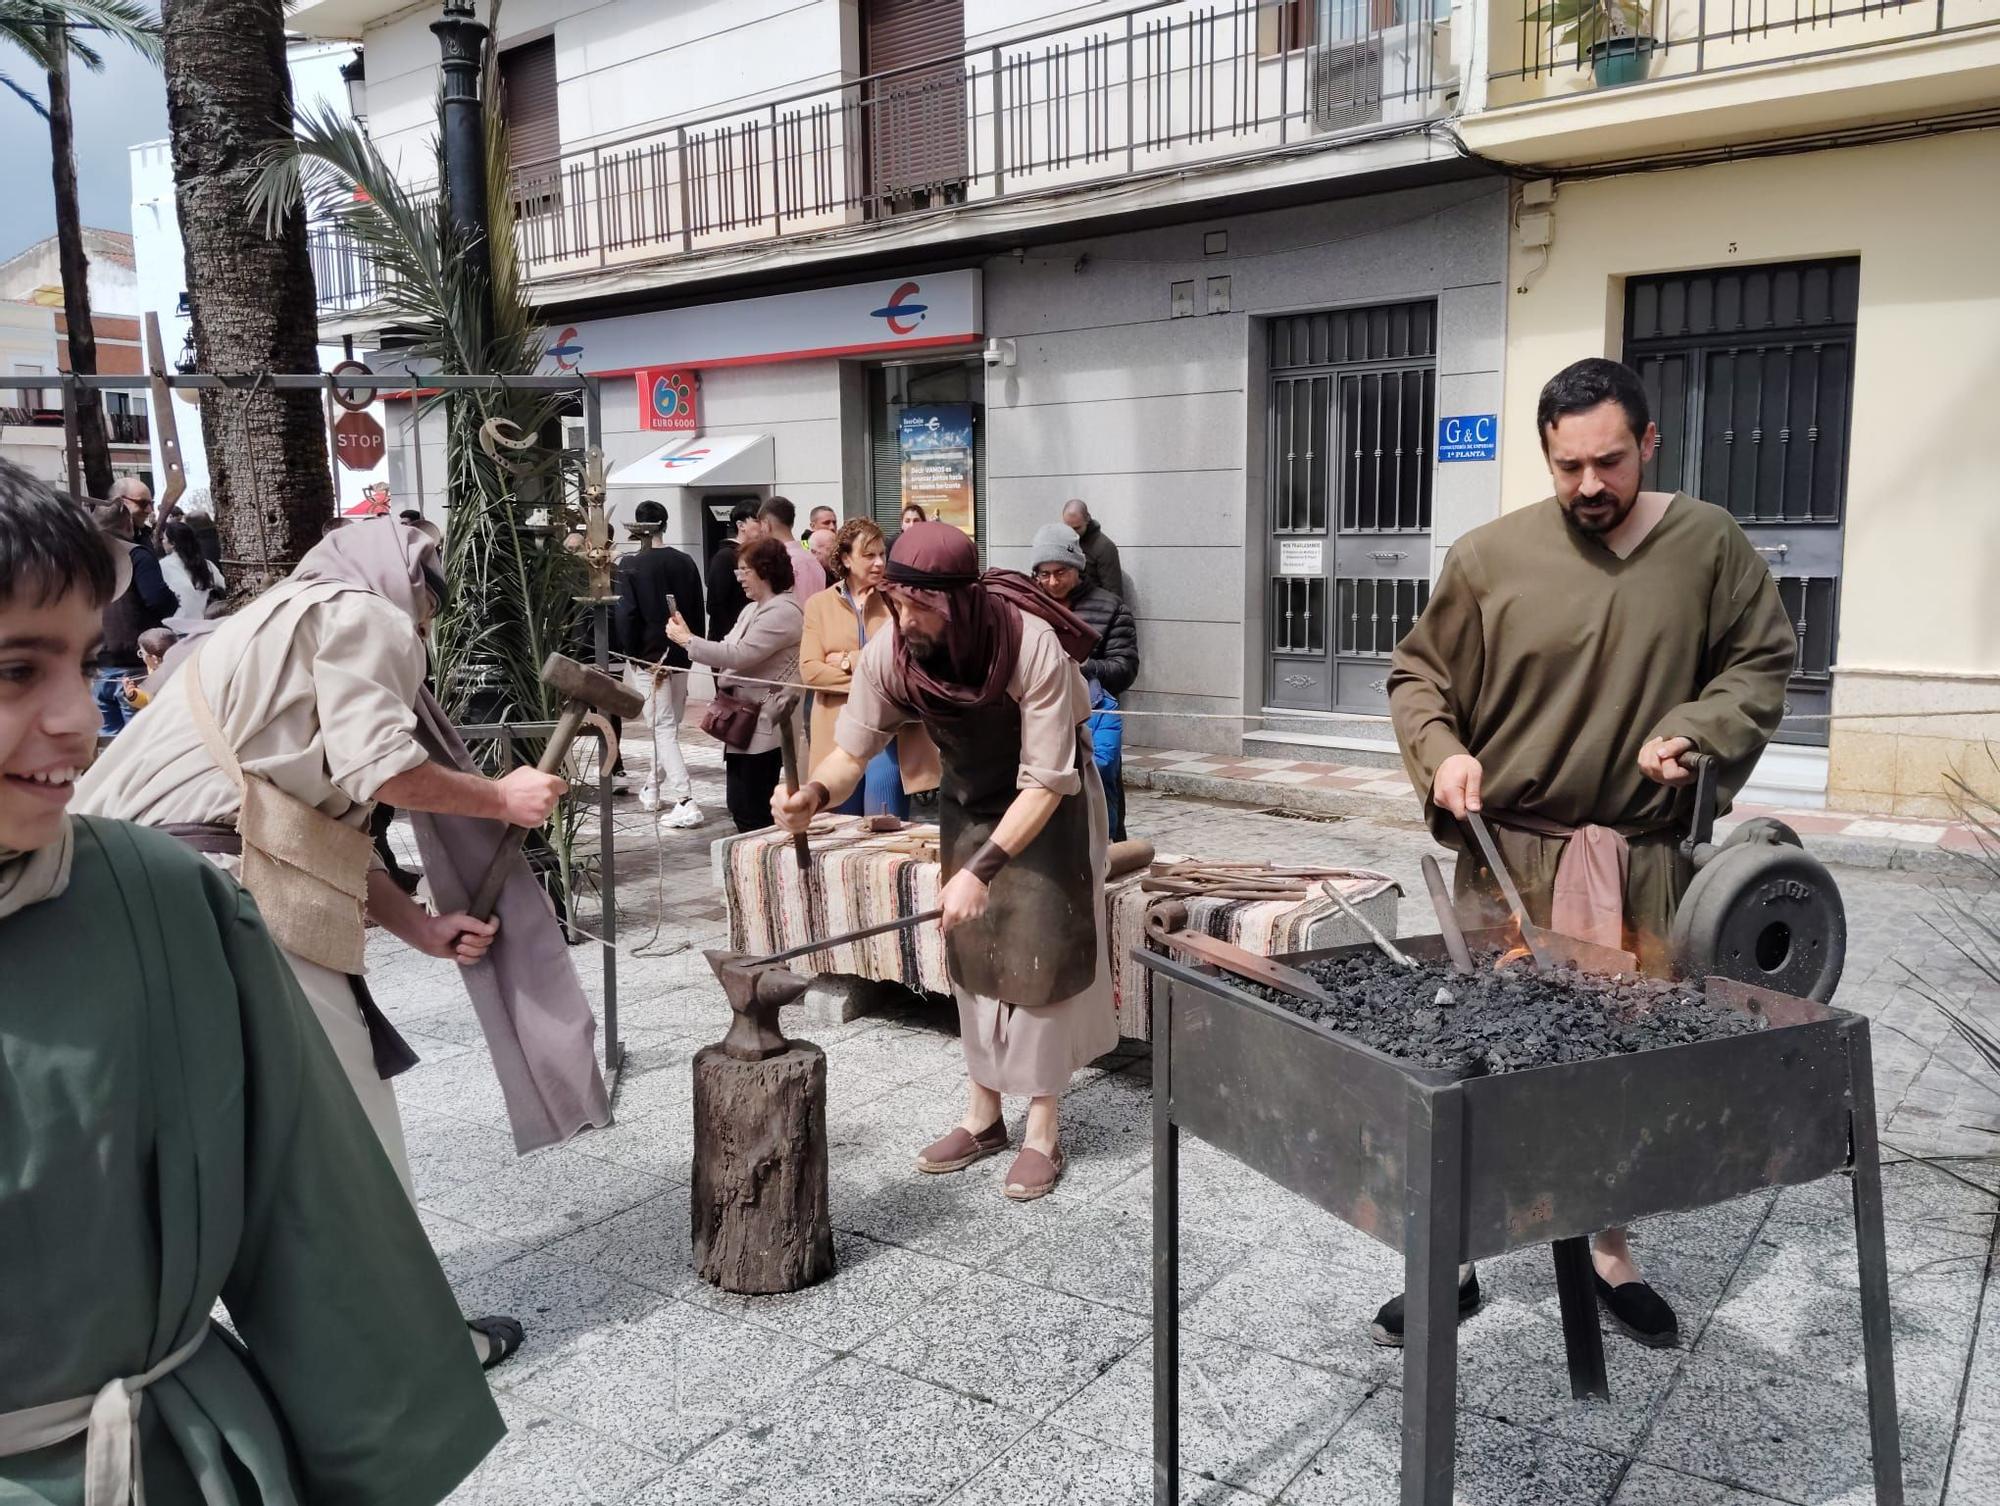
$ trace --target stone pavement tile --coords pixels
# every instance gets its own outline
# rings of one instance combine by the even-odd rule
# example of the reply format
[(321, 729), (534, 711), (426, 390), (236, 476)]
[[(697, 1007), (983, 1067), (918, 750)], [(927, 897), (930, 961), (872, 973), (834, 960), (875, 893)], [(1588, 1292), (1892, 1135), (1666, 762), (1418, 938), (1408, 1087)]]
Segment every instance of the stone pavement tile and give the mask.
[(1741, 1490), (1722, 1484), (1672, 1472), (1652, 1465), (1633, 1464), (1611, 1500), (1610, 1506), (1763, 1506), (1777, 1498)]
[(523, 1400), (572, 1419), (593, 1431), (663, 1456), (676, 1464), (764, 1404), (780, 1410), (806, 1379), (833, 1358), (826, 1350), (682, 1302), (667, 1300), (632, 1322), (604, 1333), (511, 1388)]
[(476, 1471), (447, 1499), (454, 1506), (594, 1506), (623, 1500), (670, 1469), (666, 1460), (613, 1441), (501, 1391), (496, 1397), (509, 1431)]
[(485, 1271), (520, 1254), (523, 1247), (512, 1241), (442, 1216), (425, 1207), (419, 1207), (419, 1219), (448, 1279), (455, 1287)]
[(441, 1062), (462, 1054), (474, 1048), (471, 1044), (435, 1036), (426, 1035), (412, 1029), (399, 1027), (399, 1032), (409, 1046), (417, 1055), (419, 1065)]
[[(990, 1265), (998, 1273), (1148, 1316), (1152, 1305), (1152, 1225), (1149, 1213), (1126, 1206), (1083, 1203), (1060, 1205), (1047, 1227), (1017, 1244)], [(1181, 1302), (1187, 1305), (1252, 1252), (1252, 1245), (1203, 1231), (1181, 1230), (1179, 1249)]]
[(1129, 1314), (984, 1272), (976, 1272), (964, 1282), (948, 1289), (946, 1300), (924, 1306), (869, 1341), (859, 1352), (867, 1359), (922, 1379), (993, 1400), (1038, 1418), (1118, 1361), (1144, 1338), (1148, 1325)]
[[(950, 1506), (1066, 1506), (1086, 1502), (1094, 1506), (1151, 1506), (1154, 1501), (1151, 1455), (1106, 1447), (1101, 1441), (1044, 1423), (1019, 1439), (1001, 1456), (950, 1498)], [(1261, 1500), (1222, 1483), (1200, 1477), (1191, 1467), (1182, 1471), (1178, 1501), (1183, 1506), (1253, 1506)]]
[[(1624, 1461), (1618, 1457), (1544, 1434), (1461, 1411), (1457, 1420), (1454, 1499), (1461, 1506), (1590, 1506), (1603, 1498)], [(1401, 1392), (1393, 1387), (1377, 1391), (1279, 1497), (1288, 1506), (1396, 1506), (1400, 1500)]]
[[(1179, 1218), (1183, 1229), (1195, 1228), (1262, 1245), (1312, 1249), (1331, 1243), (1355, 1249), (1381, 1250), (1385, 1258), (1394, 1259), (1386, 1250), (1340, 1221), (1229, 1156), (1183, 1133), (1179, 1161)], [(1129, 1178), (1106, 1196), (1151, 1208), (1151, 1177)]]
[(545, 1247), (547, 1256), (576, 1265), (587, 1266), (658, 1293), (683, 1297), (697, 1282), (691, 1266), (691, 1237), (687, 1187), (676, 1186)]
[[(2000, 1196), (1944, 1171), (1912, 1161), (1902, 1161), (1882, 1168), (1884, 1220), (1978, 1236), (1991, 1236)], [(1842, 1173), (1783, 1191), (1773, 1213), (1783, 1219), (1817, 1218), (1852, 1228), (1852, 1180)]]
[(670, 1185), (662, 1179), (554, 1147), (522, 1159), (491, 1174), (455, 1187), (429, 1203), (436, 1212), (530, 1247), (545, 1245), (653, 1197)]
[(512, 1135), (506, 1130), (424, 1109), (413, 1104), (403, 1104), (400, 1111), (416, 1194), (420, 1202), (430, 1201), (456, 1187), (503, 1169), (518, 1159)]
[(455, 1288), (462, 1310), (471, 1315), (497, 1314), (515, 1317), (526, 1331), (523, 1347), (493, 1374), (495, 1383), (511, 1388), (614, 1329), (636, 1320), (665, 1300), (657, 1293), (575, 1263), (532, 1250), (488, 1270)]
[[(937, 1032), (904, 1029), (877, 1022), (870, 1027), (830, 1041), (823, 1031), (819, 1042), (827, 1052), (829, 1065), (829, 1100), (842, 1093), (849, 1079), (900, 1086), (947, 1071), (959, 1074), (962, 1092), (963, 1057), (956, 1038)], [(812, 1031), (801, 1032), (811, 1039)]]
[(673, 1183), (685, 1183), (691, 1175), (693, 1144), (691, 1066), (682, 1064), (635, 1076), (621, 1076), (613, 1100), (613, 1124), (578, 1135), (563, 1148), (573, 1155), (639, 1172)]
[[(1977, 1312), (1991, 1238), (1990, 1232), (1975, 1235), (1900, 1222), (1885, 1226), (1885, 1250), (1893, 1305), (1929, 1305), (1965, 1313)], [(1748, 1270), (1781, 1269), (1842, 1292), (1859, 1293), (1859, 1278), (1854, 1234), (1851, 1224), (1813, 1218), (1787, 1219), (1783, 1199), (1744, 1259)]]
[(1067, 1094), (1062, 1101), (1059, 1135), (1069, 1164), (1051, 1199), (1063, 1202), (1085, 1202), (1109, 1192), (1150, 1162), (1152, 1115), (1151, 1082), (1120, 1074), (1104, 1076)]
[(441, 1061), (423, 1063), (394, 1079), (397, 1101), (505, 1131), (511, 1126), (501, 1089), (491, 1061), (482, 1045)]
[(1963, 1419), (1968, 1426), (1976, 1422), (2000, 1428), (2000, 1290), (1989, 1289), (1981, 1309), (1974, 1356), (1968, 1370), (1962, 1402)]
[(692, 1275), (679, 1293), (683, 1299), (753, 1324), (787, 1333), (835, 1351), (853, 1350), (917, 1310), (930, 1306), (947, 1307), (953, 1300), (951, 1289), (968, 1278), (963, 1266), (843, 1232), (835, 1232), (835, 1274), (809, 1288), (794, 1293), (748, 1296), (724, 1292)]
[[(1266, 1497), (1278, 1491), (1314, 1457), (1370, 1394), (1365, 1383), (1219, 1339), (1183, 1334), (1179, 1378), (1181, 1464), (1184, 1472), (1197, 1473)], [(1152, 1346), (1149, 1339), (1048, 1418), (1054, 1425), (1101, 1439), (1114, 1447), (1151, 1457)]]
[(1033, 1234), (1054, 1218), (1054, 1198), (1019, 1204), (1005, 1198), (1002, 1181), (1008, 1161), (1004, 1156), (990, 1157), (955, 1175), (929, 1175), (916, 1171), (908, 1158), (900, 1157), (832, 1168), (829, 1206), (835, 1228), (963, 1264), (979, 1264)]
[(1950, 1476), (1943, 1506), (1991, 1506), (2000, 1500), (2000, 1424), (1968, 1421), (1959, 1433), (1953, 1453)]
[(992, 1402), (944, 1389), (848, 1356), (814, 1374), (799, 1386), (752, 1405), (745, 1419), (672, 1472), (632, 1497), (632, 1506), (840, 1506), (930, 1502), (946, 1496), (1026, 1430), (1029, 1420)]
[[(1750, 1368), (1698, 1355), (1690, 1356), (1639, 1455), (1645, 1462), (1817, 1506), (1840, 1500), (1869, 1500), (1871, 1477), (1866, 1398), (1860, 1391), (1804, 1374)], [(1934, 1504), (1938, 1499), (1953, 1427), (1952, 1415), (1903, 1408), (1900, 1415), (1909, 1502)]]

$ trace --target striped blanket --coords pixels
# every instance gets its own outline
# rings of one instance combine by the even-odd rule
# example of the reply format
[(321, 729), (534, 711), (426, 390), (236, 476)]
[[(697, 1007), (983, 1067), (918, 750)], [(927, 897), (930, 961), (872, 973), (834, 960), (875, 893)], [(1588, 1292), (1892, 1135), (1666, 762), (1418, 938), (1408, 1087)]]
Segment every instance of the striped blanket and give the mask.
[[(935, 843), (935, 827), (910, 827), (892, 834), (869, 833), (857, 817), (820, 817), (812, 829), (810, 883), (800, 873), (789, 838), (774, 828), (718, 840), (717, 865), (728, 911), (731, 949), (758, 956), (935, 907), (940, 886), (938, 863), (922, 849)], [(1367, 939), (1329, 899), (1295, 901), (1186, 900), (1190, 926), (1265, 956), (1335, 946)], [(893, 981), (934, 993), (949, 993), (942, 934), (935, 923), (842, 945), (794, 963), (799, 969)], [(1154, 896), (1140, 890), (1141, 871), (1107, 886), (1110, 959), (1121, 1036), (1149, 1040), (1152, 975), (1130, 957), (1145, 945), (1144, 918)], [(1344, 895), (1386, 933), (1395, 933), (1397, 888), (1387, 875), (1355, 868), (1339, 881)]]

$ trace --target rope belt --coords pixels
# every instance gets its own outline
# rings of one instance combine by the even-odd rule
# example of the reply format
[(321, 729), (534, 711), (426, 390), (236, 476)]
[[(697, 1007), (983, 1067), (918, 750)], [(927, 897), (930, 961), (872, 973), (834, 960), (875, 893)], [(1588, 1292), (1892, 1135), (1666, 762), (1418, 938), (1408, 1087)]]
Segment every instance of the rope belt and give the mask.
[(96, 1394), (0, 1414), (0, 1458), (29, 1453), (67, 1441), (82, 1432), (85, 1436), (84, 1506), (146, 1506), (137, 1424), (145, 1390), (180, 1367), (203, 1344), (211, 1326), (205, 1321), (194, 1337), (143, 1374), (108, 1381)]

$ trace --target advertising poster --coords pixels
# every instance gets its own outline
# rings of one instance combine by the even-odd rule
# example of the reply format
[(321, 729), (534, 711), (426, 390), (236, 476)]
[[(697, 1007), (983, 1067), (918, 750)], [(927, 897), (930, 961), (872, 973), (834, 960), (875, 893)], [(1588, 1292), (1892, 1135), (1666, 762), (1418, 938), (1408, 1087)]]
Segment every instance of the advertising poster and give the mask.
[(900, 417), (898, 435), (901, 460), (902, 506), (921, 506), (928, 517), (954, 525), (970, 536), (974, 535), (973, 418), (970, 404), (947, 404), (907, 408)]
[(640, 405), (639, 421), (642, 430), (673, 433), (693, 433), (699, 430), (699, 373), (689, 369), (650, 367), (640, 369), (635, 376)]

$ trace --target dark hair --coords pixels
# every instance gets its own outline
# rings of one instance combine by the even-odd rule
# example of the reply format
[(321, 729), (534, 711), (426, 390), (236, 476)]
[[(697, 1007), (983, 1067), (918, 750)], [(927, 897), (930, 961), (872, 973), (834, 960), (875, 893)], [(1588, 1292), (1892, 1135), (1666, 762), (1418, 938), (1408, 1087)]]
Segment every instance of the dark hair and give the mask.
[(173, 629), (162, 626), (147, 629), (137, 636), (136, 642), (141, 652), (161, 659), (180, 639)]
[(899, 516), (899, 523), (901, 518), (906, 517), (912, 510), (917, 513), (920, 521), (929, 521), (928, 516), (924, 508), (919, 504), (912, 502), (904, 505)]
[(414, 526), (420, 524), (424, 521), (423, 514), (416, 509), (404, 509), (398, 513), (398, 520), (403, 523)]
[(187, 570), (191, 581), (199, 590), (212, 591), (220, 584), (213, 574), (208, 560), (201, 554), (198, 539), (191, 527), (184, 522), (174, 521), (165, 525), (162, 530), (163, 540)]
[(1610, 400), (1620, 404), (1635, 439), (1643, 435), (1650, 422), (1649, 405), (1639, 376), (1624, 364), (1604, 358), (1587, 358), (1568, 366), (1551, 378), (1542, 390), (1537, 404), (1536, 423), (1543, 450), (1547, 449), (1547, 434), (1562, 417), (1589, 411)]
[[(37, 607), (52, 604), (73, 589), (83, 587), (97, 605), (109, 604), (116, 592), (117, 573), (112, 552), (101, 529), (79, 508), (65, 501), (43, 482), (11, 463), (0, 459), (0, 601), (24, 600)], [(120, 502), (105, 505), (124, 510)]]
[(219, 595), (211, 598), (203, 610), (202, 618), (209, 621), (220, 620), (231, 615), (234, 609), (225, 597)]
[(872, 538), (879, 542), (884, 540), (884, 535), (880, 527), (870, 518), (856, 517), (844, 522), (836, 535), (836, 562), (844, 572), (848, 567), (849, 556), (867, 539)]
[(796, 526), (796, 509), (790, 499), (780, 496), (773, 496), (763, 503), (756, 514), (761, 518), (775, 518), (781, 525), (788, 534)]
[(640, 502), (636, 507), (633, 514), (635, 523), (651, 525), (655, 524), (663, 526), (668, 522), (668, 512), (663, 504), (652, 498)]
[(744, 521), (758, 518), (761, 506), (756, 500), (747, 499), (737, 502), (732, 508), (729, 517), (730, 526), (734, 528)]
[(795, 578), (792, 561), (785, 543), (773, 538), (765, 538), (756, 541), (740, 553), (738, 563), (751, 569), (777, 593), (789, 592), (793, 587)]

